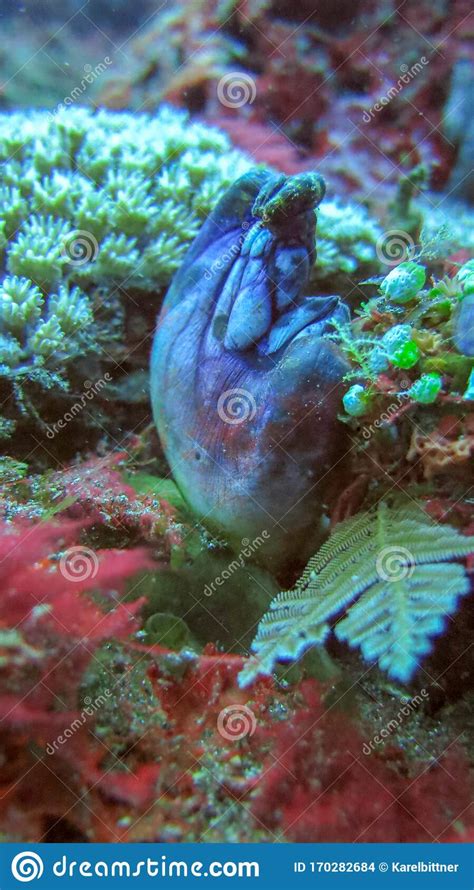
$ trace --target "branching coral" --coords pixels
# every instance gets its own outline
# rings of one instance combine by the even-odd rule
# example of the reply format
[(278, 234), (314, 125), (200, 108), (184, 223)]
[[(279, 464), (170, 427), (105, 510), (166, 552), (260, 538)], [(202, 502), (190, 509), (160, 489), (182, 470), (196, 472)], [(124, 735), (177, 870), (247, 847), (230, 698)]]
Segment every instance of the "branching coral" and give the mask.
[(328, 283), (334, 288), (339, 286), (345, 291), (358, 281), (378, 268), (376, 253), (376, 245), (381, 235), (381, 229), (375, 220), (369, 216), (365, 208), (352, 202), (343, 203), (335, 200), (325, 200), (318, 210), (318, 222), (317, 237), (318, 259), (312, 275), (315, 284)]
[[(38, 112), (28, 116), (18, 113), (0, 117), (1, 199), (0, 228), (3, 274), (0, 310), (0, 370), (7, 396), (9, 385), (22, 411), (37, 412), (27, 394), (31, 382), (44, 390), (67, 388), (73, 372), (72, 358), (97, 352), (101, 345), (109, 344), (117, 334), (121, 295), (132, 288), (156, 294), (168, 283), (187, 247), (224, 186), (249, 165), (242, 155), (232, 152), (226, 136), (197, 124), (189, 125), (185, 114), (164, 108), (154, 119), (143, 115), (138, 129), (135, 117), (102, 112), (96, 115), (84, 109), (67, 109), (54, 115)], [(12, 421), (18, 413), (14, 407), (8, 416)]]
[[(53, 115), (39, 112), (29, 116), (14, 114), (0, 119), (0, 155), (4, 163), (2, 186), (5, 202), (1, 214), (7, 270), (28, 276), (39, 285), (50, 287), (65, 277), (77, 283), (127, 279), (128, 284), (148, 290), (168, 281), (186, 247), (223, 188), (249, 165), (242, 156), (232, 152), (225, 135), (198, 124), (189, 125), (186, 114), (164, 107), (154, 118), (143, 115), (139, 122), (131, 115), (102, 112), (96, 115), (81, 108), (71, 108)], [(155, 265), (145, 274), (141, 266), (152, 250)], [(124, 258), (124, 266), (117, 267), (116, 257)], [(169, 255), (164, 264), (159, 264), (162, 253)], [(89, 235), (88, 243), (79, 237), (83, 232)], [(159, 238), (160, 250), (155, 250)]]
[(64, 285), (59, 286), (57, 293), (53, 293), (46, 299), (37, 286), (29, 279), (6, 275), (0, 287), (0, 328), (2, 336), (2, 349), (0, 356), (2, 363), (11, 368), (23, 362), (30, 362), (32, 366), (53, 361), (71, 359), (87, 346), (83, 331), (92, 323), (92, 313), (89, 299), (76, 287), (70, 289)]
[[(93, 319), (91, 303), (78, 287), (70, 287), (66, 284), (60, 284), (56, 293), (47, 294), (36, 286), (31, 279), (6, 275), (0, 287), (0, 376), (4, 383), (12, 385), (19, 409), (37, 413), (31, 401), (25, 402), (24, 383), (28, 381), (39, 384), (43, 389), (57, 388), (62, 389), (67, 387), (66, 379), (58, 370), (65, 366), (78, 356), (93, 350), (95, 345), (94, 333), (90, 331)], [(6, 420), (2, 432), (9, 432), (10, 426)]]
[(417, 201), (423, 220), (420, 237), (423, 253), (428, 257), (444, 257), (461, 249), (469, 250), (471, 254), (474, 249), (474, 214), (471, 208), (463, 202), (442, 198), (438, 203), (435, 196), (431, 194), (425, 198), (421, 195)]

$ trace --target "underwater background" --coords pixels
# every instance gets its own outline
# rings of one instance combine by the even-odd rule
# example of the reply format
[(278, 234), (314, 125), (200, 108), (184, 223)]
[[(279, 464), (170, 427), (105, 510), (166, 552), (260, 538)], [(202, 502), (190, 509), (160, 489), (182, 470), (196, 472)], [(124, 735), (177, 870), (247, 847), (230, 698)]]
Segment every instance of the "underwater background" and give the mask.
[(37, 842), (474, 841), (474, 13), (469, 0), (164, 0), (29, 0), (0, 0), (0, 839)]

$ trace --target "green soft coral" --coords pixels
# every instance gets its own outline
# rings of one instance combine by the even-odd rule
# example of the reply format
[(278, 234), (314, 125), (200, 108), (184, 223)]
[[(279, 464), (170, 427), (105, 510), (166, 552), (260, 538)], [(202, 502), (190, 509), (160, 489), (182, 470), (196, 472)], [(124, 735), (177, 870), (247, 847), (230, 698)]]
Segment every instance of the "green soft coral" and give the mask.
[[(24, 413), (41, 414), (41, 404), (34, 406), (24, 393), (30, 381), (45, 391), (68, 388), (74, 358), (88, 354), (93, 356), (117, 334), (116, 323), (103, 324), (107, 313), (115, 315), (116, 300), (126, 300), (129, 289), (157, 297), (177, 269), (188, 246), (223, 189), (250, 164), (241, 154), (232, 150), (226, 135), (199, 124), (190, 124), (184, 113), (163, 107), (155, 117), (92, 111), (77, 107), (53, 115), (43, 112), (0, 114), (0, 261), (0, 373), (3, 397), (14, 396), (9, 421)], [(11, 432), (12, 422), (2, 423), (2, 430)], [(96, 303), (101, 307), (101, 323), (95, 315)]]
[(45, 298), (39, 289), (31, 280), (14, 276), (9, 276), (4, 278), (0, 288), (0, 331), (4, 342), (10, 344), (12, 354), (9, 359), (5, 356), (2, 360), (11, 367), (19, 361), (25, 362), (38, 363), (39, 359), (51, 359), (54, 352), (71, 359), (85, 347), (83, 331), (92, 322), (92, 311), (87, 297), (76, 287), (69, 290), (67, 286), (61, 284), (57, 293)]
[(327, 200), (322, 202), (318, 209), (317, 246), (318, 256), (316, 265), (313, 271), (313, 282), (320, 283), (331, 280), (333, 287), (335, 279), (344, 289), (350, 279), (359, 280), (377, 270), (379, 266), (376, 250), (377, 244), (382, 236), (382, 231), (379, 225), (369, 214), (366, 209), (351, 202), (344, 203), (334, 200)]
[[(48, 287), (59, 284), (65, 273), (76, 283), (127, 280), (128, 285), (150, 290), (163, 280), (167, 281), (180, 263), (183, 247), (191, 241), (222, 190), (250, 165), (241, 153), (232, 151), (227, 137), (216, 130), (199, 124), (190, 124), (185, 113), (163, 107), (156, 116), (119, 114), (102, 111), (97, 114), (82, 108), (68, 109), (53, 116), (40, 112), (0, 116), (0, 158), (4, 161), (1, 187), (4, 203), (0, 216), (6, 236), (6, 267), (11, 273), (30, 277), (41, 286)], [(61, 246), (70, 231), (88, 231), (97, 241), (97, 253), (78, 269), (67, 267)], [(155, 250), (155, 268), (141, 268), (144, 255), (159, 235), (168, 249), (163, 267)], [(119, 252), (123, 255), (121, 265), (116, 261)]]
[[(98, 255), (80, 270), (66, 270), (77, 282), (124, 279), (131, 286), (147, 291), (167, 282), (180, 264), (184, 252), (225, 187), (253, 166), (252, 160), (231, 147), (228, 137), (212, 127), (190, 122), (185, 113), (164, 106), (153, 116), (70, 108), (54, 115), (43, 113), (0, 115), (0, 160), (4, 161), (0, 187), (1, 204), (0, 221), (6, 240), (6, 256), (9, 272), (36, 275), (48, 285), (62, 277), (65, 268), (61, 258), (61, 240), (72, 231), (87, 231), (98, 241)], [(382, 231), (364, 208), (327, 199), (318, 210), (318, 261), (314, 275), (321, 282), (338, 273), (363, 275), (376, 267), (375, 245)], [(117, 238), (124, 235), (129, 241), (118, 241), (125, 254), (123, 266), (117, 267)]]
[[(227, 136), (212, 127), (190, 122), (185, 113), (164, 106), (153, 116), (70, 108), (53, 115), (41, 112), (0, 115), (0, 158), (2, 164), (0, 230), (4, 236), (5, 265), (10, 273), (31, 277), (39, 286), (50, 287), (66, 275), (76, 284), (126, 281), (128, 286), (148, 291), (168, 282), (187, 248), (225, 187), (253, 166), (252, 160), (231, 147)], [(318, 211), (318, 261), (314, 275), (319, 282), (341, 272), (362, 275), (376, 264), (375, 245), (382, 231), (364, 208), (327, 199)], [(62, 249), (63, 241), (74, 231), (87, 232), (97, 240), (97, 250), (81, 268), (68, 268)], [(117, 252), (122, 252), (122, 265), (117, 264)]]

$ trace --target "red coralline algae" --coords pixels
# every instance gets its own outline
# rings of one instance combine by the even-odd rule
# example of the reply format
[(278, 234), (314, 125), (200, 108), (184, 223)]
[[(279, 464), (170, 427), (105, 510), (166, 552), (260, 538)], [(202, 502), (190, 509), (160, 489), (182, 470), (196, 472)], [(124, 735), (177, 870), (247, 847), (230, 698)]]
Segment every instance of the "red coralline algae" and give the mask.
[[(237, 682), (245, 657), (220, 652), (211, 644), (200, 654), (185, 650), (180, 653), (141, 643), (136, 636), (142, 599), (121, 601), (127, 580), (151, 564), (145, 550), (92, 550), (78, 543), (78, 520), (32, 524), (3, 524), (0, 528), (0, 624), (1, 636), (0, 707), (3, 759), (0, 767), (1, 827), (11, 838), (35, 840), (147, 841), (228, 839), (228, 827), (219, 827), (219, 818), (234, 806), (243, 815), (236, 840), (275, 839), (311, 842), (466, 840), (474, 822), (469, 772), (460, 747), (423, 768), (395, 746), (365, 757), (363, 729), (347, 714), (326, 704), (327, 689), (307, 680), (282, 689), (269, 677), (242, 691)], [(106, 682), (94, 706), (81, 689), (87, 670), (100, 662)], [(147, 690), (144, 717), (137, 716), (136, 690)], [(106, 668), (103, 655), (112, 642), (116, 654)], [(73, 555), (82, 557), (82, 575), (74, 570)], [(209, 837), (209, 812), (214, 814), (217, 826)], [(114, 716), (106, 709), (110, 689)]]
[(79, 528), (77, 522), (63, 522), (59, 525), (45, 523), (34, 526), (12, 527), (4, 524), (0, 531), (0, 620), (6, 628), (16, 628), (32, 645), (34, 637), (55, 632), (60, 637), (83, 638), (89, 640), (100, 640), (106, 637), (123, 634), (136, 606), (118, 606), (107, 614), (92, 601), (79, 595), (91, 589), (105, 590), (113, 605), (127, 578), (149, 562), (143, 550), (94, 552), (75, 543), (69, 551), (72, 557), (83, 555), (85, 562), (79, 574), (51, 554), (68, 553), (68, 547), (77, 539)]
[[(182, 679), (175, 680), (168, 670), (161, 668), (155, 663), (149, 673), (157, 699), (173, 724), (175, 732), (182, 733), (190, 740), (200, 738), (205, 727), (217, 733), (217, 718), (222, 709), (229, 705), (246, 705), (251, 698), (255, 710), (260, 716), (264, 716), (275, 691), (273, 681), (267, 678), (259, 682), (250, 694), (238, 688), (237, 677), (243, 666), (244, 661), (243, 657), (217, 652), (213, 646), (209, 644), (204, 651), (203, 655), (191, 666)], [(151, 653), (154, 647), (149, 647), (147, 651)], [(222, 745), (222, 738), (218, 738), (219, 744)]]
[(127, 456), (123, 453), (114, 453), (102, 458), (93, 458), (76, 466), (56, 474), (52, 480), (64, 496), (73, 500), (73, 504), (65, 510), (66, 515), (80, 519), (87, 519), (95, 523), (105, 524), (109, 528), (122, 529), (131, 538), (155, 542), (161, 537), (169, 548), (181, 542), (176, 526), (176, 512), (165, 499), (152, 497), (137, 493), (131, 486), (124, 483), (120, 470)]
[(472, 800), (472, 785), (462, 751), (453, 751), (424, 770), (411, 768), (402, 751), (393, 748), (383, 755), (371, 754), (368, 758), (363, 754), (364, 737), (345, 715), (334, 710), (325, 711), (316, 687), (311, 683), (304, 683), (301, 688), (306, 704), (295, 712), (290, 722), (264, 730), (272, 740), (270, 755), (264, 765), (253, 808), (254, 816), (279, 837), (298, 842), (422, 842), (453, 839), (455, 823), (469, 827), (474, 817), (474, 804)]
[(17, 490), (11, 496), (8, 486), (4, 486), (0, 499), (0, 517), (9, 517), (14, 503), (15, 514), (30, 519), (42, 516), (44, 499), (53, 509), (59, 507), (63, 517), (89, 526), (98, 526), (108, 530), (109, 537), (115, 533), (122, 545), (151, 544), (159, 548), (159, 556), (168, 557), (173, 549), (182, 544), (182, 523), (178, 521), (176, 509), (170, 505), (165, 498), (139, 493), (124, 481), (123, 475), (127, 467), (128, 454), (124, 452), (110, 452), (102, 457), (94, 457), (50, 474), (44, 486), (44, 491), (37, 500), (35, 496), (35, 477), (23, 479), (21, 496)]
[(279, 128), (264, 124), (254, 120), (249, 121), (242, 117), (221, 114), (209, 119), (210, 123), (225, 131), (229, 136), (234, 144), (251, 156), (255, 162), (269, 165), (289, 175), (296, 174), (314, 167), (314, 162), (308, 157), (308, 153), (294, 145)]
[[(452, 73), (459, 59), (469, 58), (470, 5), (466, 0), (454, 0), (448, 17), (440, 12), (439, 5), (409, 0), (401, 8), (388, 12), (382, 5), (363, 0), (351, 14), (350, 27), (343, 27), (339, 8), (320, 6), (302, 11), (293, 3), (233, 3), (231, 15), (224, 14), (219, 0), (197, 0), (190, 16), (188, 7), (174, 3), (152, 18), (144, 33), (130, 42), (129, 60), (103, 92), (101, 101), (114, 107), (153, 108), (164, 99), (214, 119), (224, 116), (223, 127), (234, 137), (225, 117), (235, 120), (235, 141), (261, 162), (273, 164), (288, 173), (297, 172), (308, 159), (324, 173), (333, 188), (384, 204), (388, 182), (394, 185), (401, 171), (422, 162), (431, 167), (431, 185), (442, 189), (455, 162), (455, 147), (443, 131), (443, 114)], [(224, 75), (249, 86), (250, 101), (221, 102), (218, 85)], [(261, 139), (261, 127), (275, 127), (288, 141), (286, 152), (269, 138)]]
[[(268, 678), (243, 691), (236, 681), (245, 659), (207, 647), (201, 655), (140, 644), (130, 637), (139, 603), (125, 604), (112, 631), (130, 657), (124, 683), (135, 673), (150, 692), (148, 719), (135, 736), (126, 720), (118, 733), (105, 721), (98, 737), (93, 731), (96, 716), (84, 723), (79, 712), (78, 685), (98, 643), (89, 626), (93, 617), (88, 608), (83, 629), (88, 631), (87, 645), (74, 646), (65, 631), (62, 649), (57, 623), (47, 622), (52, 648), (46, 662), (44, 653), (37, 650), (36, 688), (30, 670), (37, 640), (27, 619), (23, 623), (26, 649), (21, 662), (8, 668), (6, 680), (15, 679), (15, 689), (0, 697), (0, 716), (6, 726), (4, 746), (7, 757), (0, 772), (3, 806), (0, 824), (16, 837), (38, 840), (147, 841), (227, 839), (226, 829), (218, 823), (232, 806), (241, 815), (237, 840), (255, 839), (301, 841), (382, 841), (461, 840), (472, 825), (468, 772), (460, 749), (420, 774), (401, 750), (395, 748), (366, 757), (362, 752), (364, 736), (350, 716), (325, 706), (325, 690), (310, 680), (284, 690)], [(59, 543), (57, 529), (49, 528), (44, 546), (27, 550), (35, 560)], [(105, 578), (116, 585), (107, 562), (116, 557), (104, 553), (94, 584), (100, 590)], [(35, 592), (45, 593), (40, 579), (52, 573), (50, 565), (40, 567)], [(209, 816), (215, 820), (214, 836), (209, 836)], [(67, 682), (58, 683), (57, 667)], [(123, 707), (116, 695), (114, 710)], [(73, 534), (73, 525), (61, 534)]]
[[(138, 626), (136, 617), (144, 601), (120, 602), (128, 578), (151, 563), (144, 550), (115, 551), (93, 551), (78, 544), (79, 527), (76, 522), (63, 521), (59, 524), (47, 523), (0, 526), (0, 626), (1, 636), (0, 699), (3, 757), (0, 769), (0, 785), (2, 801), (2, 829), (15, 837), (15, 813), (26, 807), (20, 836), (32, 829), (30, 806), (45, 814), (54, 815), (56, 805), (61, 810), (61, 784), (71, 772), (71, 767), (80, 773), (80, 763), (87, 763), (91, 750), (87, 745), (87, 721), (80, 712), (79, 686), (98, 646), (105, 641), (127, 639)], [(49, 774), (45, 790), (39, 782), (37, 797), (31, 803), (25, 790), (39, 774)], [(41, 831), (34, 819), (34, 836), (40, 839)], [(64, 734), (69, 744), (55, 744)], [(89, 596), (91, 591), (100, 592), (99, 598)], [(49, 746), (55, 755), (47, 760)]]

